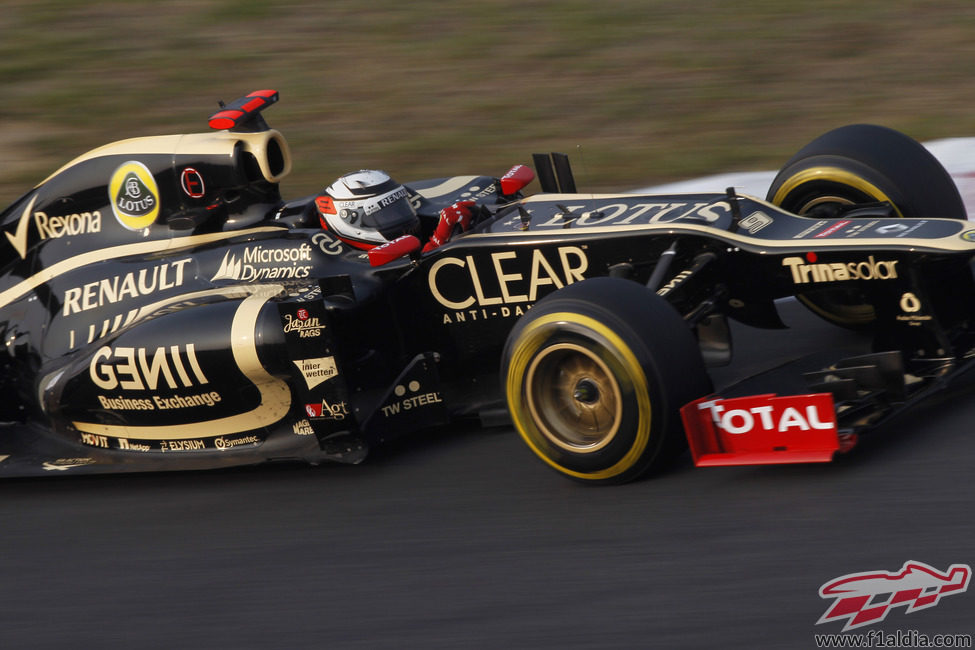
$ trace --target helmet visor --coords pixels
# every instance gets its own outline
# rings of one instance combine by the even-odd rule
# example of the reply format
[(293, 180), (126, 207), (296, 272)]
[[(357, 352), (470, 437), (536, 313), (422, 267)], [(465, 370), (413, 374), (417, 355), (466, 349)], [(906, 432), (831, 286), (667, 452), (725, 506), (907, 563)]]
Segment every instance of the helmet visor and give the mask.
[(362, 217), (362, 226), (376, 229), (385, 239), (390, 240), (414, 230), (418, 224), (416, 213), (409, 200), (408, 193), (405, 188), (401, 187), (385, 196), (378, 197), (364, 207), (364, 213)]

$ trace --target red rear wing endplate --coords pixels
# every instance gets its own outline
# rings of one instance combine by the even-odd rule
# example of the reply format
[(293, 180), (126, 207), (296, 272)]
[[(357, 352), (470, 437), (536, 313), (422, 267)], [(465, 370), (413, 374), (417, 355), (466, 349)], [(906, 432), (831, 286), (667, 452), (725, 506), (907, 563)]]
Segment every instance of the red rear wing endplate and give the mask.
[(210, 128), (219, 130), (232, 129), (261, 130), (268, 128), (259, 112), (278, 101), (279, 93), (274, 90), (260, 90), (252, 92), (228, 105), (221, 105), (221, 110), (210, 116), (208, 121)]

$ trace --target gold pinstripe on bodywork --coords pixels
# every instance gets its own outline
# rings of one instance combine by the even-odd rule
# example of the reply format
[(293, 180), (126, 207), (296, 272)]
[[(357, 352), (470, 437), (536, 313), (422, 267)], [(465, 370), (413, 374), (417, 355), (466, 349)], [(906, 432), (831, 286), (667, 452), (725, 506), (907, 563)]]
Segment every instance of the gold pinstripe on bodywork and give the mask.
[[(633, 236), (654, 233), (670, 235), (685, 234), (699, 234), (722, 240), (751, 252), (781, 254), (807, 252), (810, 248), (861, 251), (876, 249), (952, 253), (957, 252), (975, 253), (975, 241), (964, 240), (959, 236), (964, 230), (975, 229), (975, 224), (957, 219), (940, 219), (958, 225), (958, 233), (939, 238), (883, 237), (860, 237), (850, 240), (828, 238), (818, 239), (767, 239), (721, 229), (714, 226), (683, 222), (667, 222), (632, 225), (585, 226), (572, 230), (541, 229), (537, 230), (522, 230), (515, 228), (504, 232), (470, 233), (453, 241), (460, 242), (471, 242), (501, 238), (509, 238), (514, 242), (521, 238), (541, 237), (550, 238), (554, 237), (563, 238), (626, 233)], [(547, 194), (525, 199), (521, 204), (531, 208), (532, 203), (549, 202), (570, 198), (583, 199), (590, 201), (633, 198), (641, 198), (641, 195), (625, 194), (612, 194), (570, 195)], [(740, 199), (744, 198), (766, 206), (774, 213), (781, 213), (782, 209), (754, 196), (739, 195)], [(919, 218), (905, 218), (906, 224), (923, 220)], [(805, 218), (811, 224), (817, 220)]]
[[(278, 182), (290, 172), (292, 164), (289, 146), (281, 133), (273, 129), (253, 133), (220, 131), (202, 133), (132, 138), (112, 143), (93, 149), (70, 161), (39, 183), (39, 187), (64, 171), (85, 161), (112, 155), (154, 155), (159, 154), (172, 156), (193, 155), (225, 155), (230, 159), (238, 143), (255, 157), (265, 179), (270, 182)], [(270, 168), (267, 150), (272, 141), (279, 146), (283, 157), (281, 170), (276, 172)]]
[(159, 253), (193, 247), (228, 239), (262, 233), (283, 232), (286, 228), (279, 226), (263, 226), (243, 230), (222, 232), (132, 243), (86, 252), (60, 261), (52, 265), (0, 292), (0, 308), (5, 307), (40, 285), (61, 275), (86, 265), (133, 255)]
[(112, 425), (77, 421), (72, 424), (80, 431), (112, 437), (151, 440), (170, 440), (211, 438), (232, 433), (256, 429), (273, 424), (288, 414), (291, 403), (291, 392), (286, 382), (268, 373), (258, 357), (256, 338), (256, 324), (261, 309), (271, 296), (283, 290), (280, 285), (262, 285), (242, 301), (233, 318), (231, 329), (231, 347), (236, 365), (246, 378), (256, 386), (260, 394), (260, 402), (255, 408), (247, 412), (211, 420), (170, 425), (142, 426)]

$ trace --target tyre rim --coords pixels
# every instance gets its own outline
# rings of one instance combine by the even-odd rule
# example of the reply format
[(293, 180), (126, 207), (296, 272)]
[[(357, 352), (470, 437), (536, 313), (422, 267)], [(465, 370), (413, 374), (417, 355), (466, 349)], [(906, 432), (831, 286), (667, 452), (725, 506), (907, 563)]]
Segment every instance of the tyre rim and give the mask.
[(800, 206), (796, 211), (797, 214), (805, 216), (815, 208), (821, 205), (837, 204), (840, 205), (854, 205), (854, 202), (848, 198), (836, 196), (821, 196), (812, 199)]
[[(822, 290), (808, 294), (798, 296), (799, 300), (815, 312), (827, 319), (835, 322), (839, 321), (852, 325), (868, 324), (875, 319), (875, 311), (872, 306), (863, 302), (862, 296), (858, 291), (847, 289), (835, 288)], [(818, 206), (833, 205), (842, 205), (846, 206), (855, 205), (855, 201), (848, 197), (836, 195), (822, 195), (807, 201), (795, 210), (798, 215), (809, 216)]]
[(527, 406), (541, 433), (555, 445), (575, 453), (591, 453), (604, 447), (616, 436), (622, 417), (622, 399), (619, 386), (608, 366), (591, 351), (577, 344), (561, 343), (542, 350), (533, 360), (528, 369), (525, 384), (527, 388)]

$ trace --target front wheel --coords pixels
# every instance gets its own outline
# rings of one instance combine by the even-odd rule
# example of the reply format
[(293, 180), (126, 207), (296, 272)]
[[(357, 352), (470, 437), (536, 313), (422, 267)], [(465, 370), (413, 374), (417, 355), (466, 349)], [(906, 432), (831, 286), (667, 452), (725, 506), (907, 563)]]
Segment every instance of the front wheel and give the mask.
[[(923, 217), (967, 219), (966, 210), (953, 180), (937, 159), (918, 142), (896, 130), (874, 125), (858, 124), (841, 127), (816, 138), (788, 161), (775, 177), (767, 195), (768, 201), (793, 213), (814, 218), (829, 219), (859, 205), (874, 203), (888, 203), (897, 217)], [(868, 329), (876, 319), (874, 309), (860, 292), (854, 289), (831, 288), (808, 291), (798, 295), (799, 300), (827, 321), (852, 329)]]
[(516, 429), (535, 454), (560, 473), (585, 483), (622, 483), (633, 479), (671, 460), (686, 444), (679, 414), (679, 407), (712, 391), (695, 338), (678, 313), (663, 298), (629, 279), (595, 278), (571, 285), (544, 298), (521, 319), (508, 337), (502, 360), (502, 378), (510, 412)]

